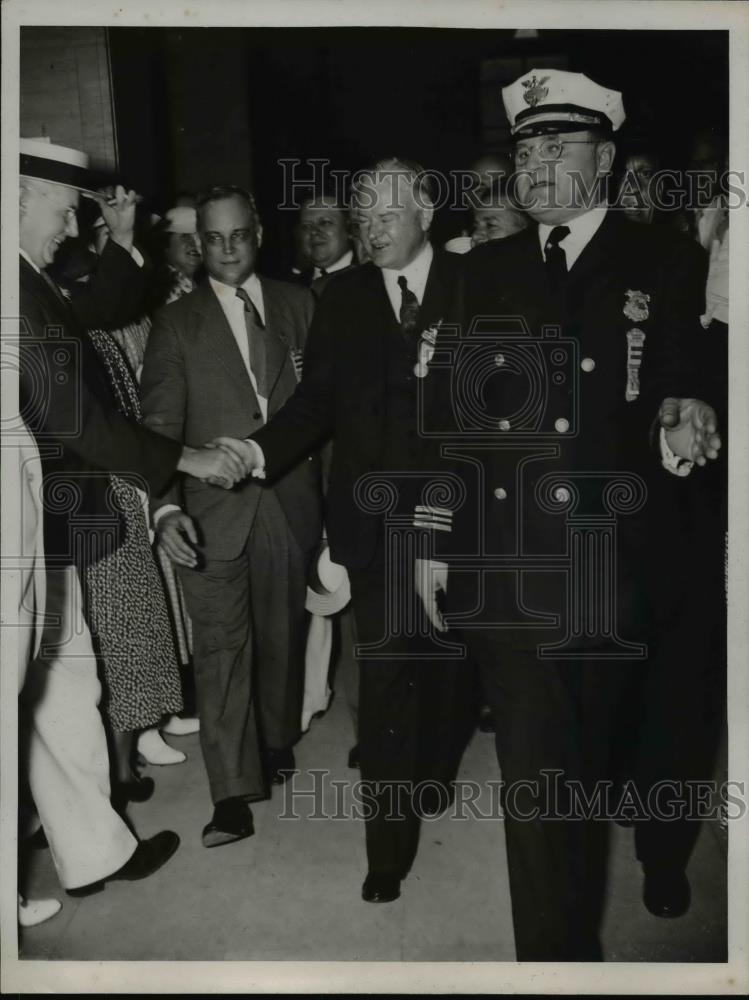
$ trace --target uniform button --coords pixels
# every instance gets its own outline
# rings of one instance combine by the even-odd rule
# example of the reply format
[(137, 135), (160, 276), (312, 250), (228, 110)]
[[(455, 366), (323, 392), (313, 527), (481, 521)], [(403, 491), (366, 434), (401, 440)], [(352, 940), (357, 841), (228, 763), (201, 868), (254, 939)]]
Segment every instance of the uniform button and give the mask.
[(505, 357), (501, 353), (497, 353), (494, 358), (495, 365), (499, 367), (505, 364)]
[(496, 487), (493, 492), (496, 499), (502, 500), (507, 497), (507, 490), (501, 487)]
[(564, 418), (558, 418), (555, 422), (554, 426), (556, 431), (560, 433), (565, 433), (569, 428), (569, 422)]
[(557, 487), (554, 492), (554, 499), (561, 503), (567, 503), (570, 499), (570, 493), (568, 489), (564, 487)]
[(595, 363), (594, 359), (586, 357), (582, 359), (581, 363), (581, 367), (584, 372), (588, 373), (592, 372), (595, 368)]
[(509, 420), (504, 419), (499, 421), (499, 429), (502, 431), (509, 431), (511, 426)]
[(252, 419), (257, 420), (261, 419), (261, 414), (258, 410), (252, 414)]

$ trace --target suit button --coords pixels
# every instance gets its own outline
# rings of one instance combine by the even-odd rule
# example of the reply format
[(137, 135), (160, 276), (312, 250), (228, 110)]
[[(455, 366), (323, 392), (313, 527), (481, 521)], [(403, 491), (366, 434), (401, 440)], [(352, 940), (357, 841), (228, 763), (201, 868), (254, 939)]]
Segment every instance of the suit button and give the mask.
[(511, 426), (509, 420), (504, 419), (500, 420), (498, 426), (501, 431), (509, 431)]
[(507, 490), (501, 487), (496, 487), (493, 492), (495, 498), (501, 500), (505, 499), (507, 496)]
[(584, 372), (588, 373), (592, 372), (595, 368), (595, 363), (594, 359), (586, 357), (582, 359), (581, 363), (581, 367)]
[(261, 419), (262, 414), (258, 411), (257, 411), (252, 414), (252, 419), (257, 420)]
[(569, 422), (564, 418), (560, 418), (555, 421), (554, 427), (556, 431), (560, 433), (564, 433), (568, 431), (569, 427)]

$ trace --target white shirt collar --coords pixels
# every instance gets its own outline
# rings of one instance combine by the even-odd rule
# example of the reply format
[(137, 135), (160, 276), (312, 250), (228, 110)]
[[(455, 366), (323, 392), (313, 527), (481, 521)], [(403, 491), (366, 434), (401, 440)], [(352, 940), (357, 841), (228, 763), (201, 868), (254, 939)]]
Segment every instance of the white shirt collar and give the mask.
[[(604, 204), (594, 208), (575, 218), (562, 223), (569, 228), (571, 232), (558, 245), (564, 250), (569, 271), (602, 224), (608, 209)], [(542, 254), (545, 260), (545, 245), (550, 232), (556, 226), (539, 223), (538, 230), (538, 238)]]
[(404, 276), (410, 289), (416, 296), (420, 303), (422, 302), (425, 288), (434, 253), (431, 243), (426, 242), (414, 259), (403, 270), (382, 269), (383, 278), (388, 291), (397, 290), (400, 297), (400, 289), (397, 282), (399, 277)]
[(41, 274), (41, 270), (31, 259), (28, 254), (24, 250), (19, 248), (19, 253), (22, 258), (39, 274)]
[[(257, 310), (263, 325), (266, 321), (262, 288), (258, 275), (253, 272), (241, 286), (247, 293), (250, 300)], [(213, 290), (219, 298), (225, 301), (236, 297), (237, 288), (226, 284), (209, 275), (209, 282)]]
[[(351, 265), (353, 258), (353, 252), (350, 248), (333, 264), (325, 268), (326, 273), (332, 273), (343, 269)], [(314, 271), (314, 278), (320, 277), (321, 273), (320, 267), (315, 266)]]

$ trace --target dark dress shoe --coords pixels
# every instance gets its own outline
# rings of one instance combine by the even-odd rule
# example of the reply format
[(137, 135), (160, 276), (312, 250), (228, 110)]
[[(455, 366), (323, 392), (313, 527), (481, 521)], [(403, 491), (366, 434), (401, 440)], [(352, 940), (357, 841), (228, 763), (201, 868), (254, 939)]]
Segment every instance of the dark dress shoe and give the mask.
[(478, 727), (479, 731), (483, 733), (488, 733), (492, 734), (496, 733), (496, 728), (494, 716), (492, 710), (489, 706), (483, 706), (479, 714)]
[(282, 785), (289, 779), (296, 770), (296, 766), (294, 754), (291, 748), (280, 749), (282, 750), (268, 748), (267, 753), (269, 780), (276, 785)]
[(175, 832), (166, 830), (161, 832), (146, 840), (139, 841), (133, 855), (119, 870), (103, 879), (82, 887), (67, 890), (68, 895), (74, 897), (85, 897), (103, 890), (107, 881), (136, 881), (149, 877), (165, 864), (177, 849), (180, 843), (179, 837)]
[(643, 866), (644, 872), (643, 903), (650, 913), (656, 916), (666, 918), (674, 918), (682, 916), (688, 911), (691, 901), (690, 884), (684, 871), (680, 869), (666, 868), (651, 866)]
[(357, 744), (349, 750), (348, 761), (348, 767), (352, 769), (360, 769), (360, 762), (359, 745)]
[(145, 802), (151, 798), (155, 789), (155, 784), (153, 779), (149, 777), (134, 776), (126, 782), (119, 781), (113, 784), (111, 795), (112, 804), (116, 810), (121, 811), (126, 807), (129, 802)]
[(243, 799), (235, 797), (219, 801), (215, 806), (212, 820), (204, 828), (202, 834), (203, 845), (207, 848), (224, 845), (248, 838), (254, 834), (254, 828), (252, 812)]
[(362, 900), (373, 903), (383, 903), (393, 901), (400, 897), (400, 887), (401, 879), (397, 874), (369, 872), (362, 886)]

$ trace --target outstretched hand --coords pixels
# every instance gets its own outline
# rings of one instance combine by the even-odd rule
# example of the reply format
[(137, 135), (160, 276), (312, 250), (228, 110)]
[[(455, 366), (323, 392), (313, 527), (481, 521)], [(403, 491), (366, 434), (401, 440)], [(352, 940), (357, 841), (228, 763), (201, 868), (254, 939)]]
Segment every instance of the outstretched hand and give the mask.
[(659, 422), (666, 432), (666, 441), (672, 452), (682, 458), (703, 466), (710, 460), (717, 459), (722, 444), (718, 429), (717, 417), (713, 408), (701, 400), (685, 398), (665, 398), (662, 403), (659, 412)]

